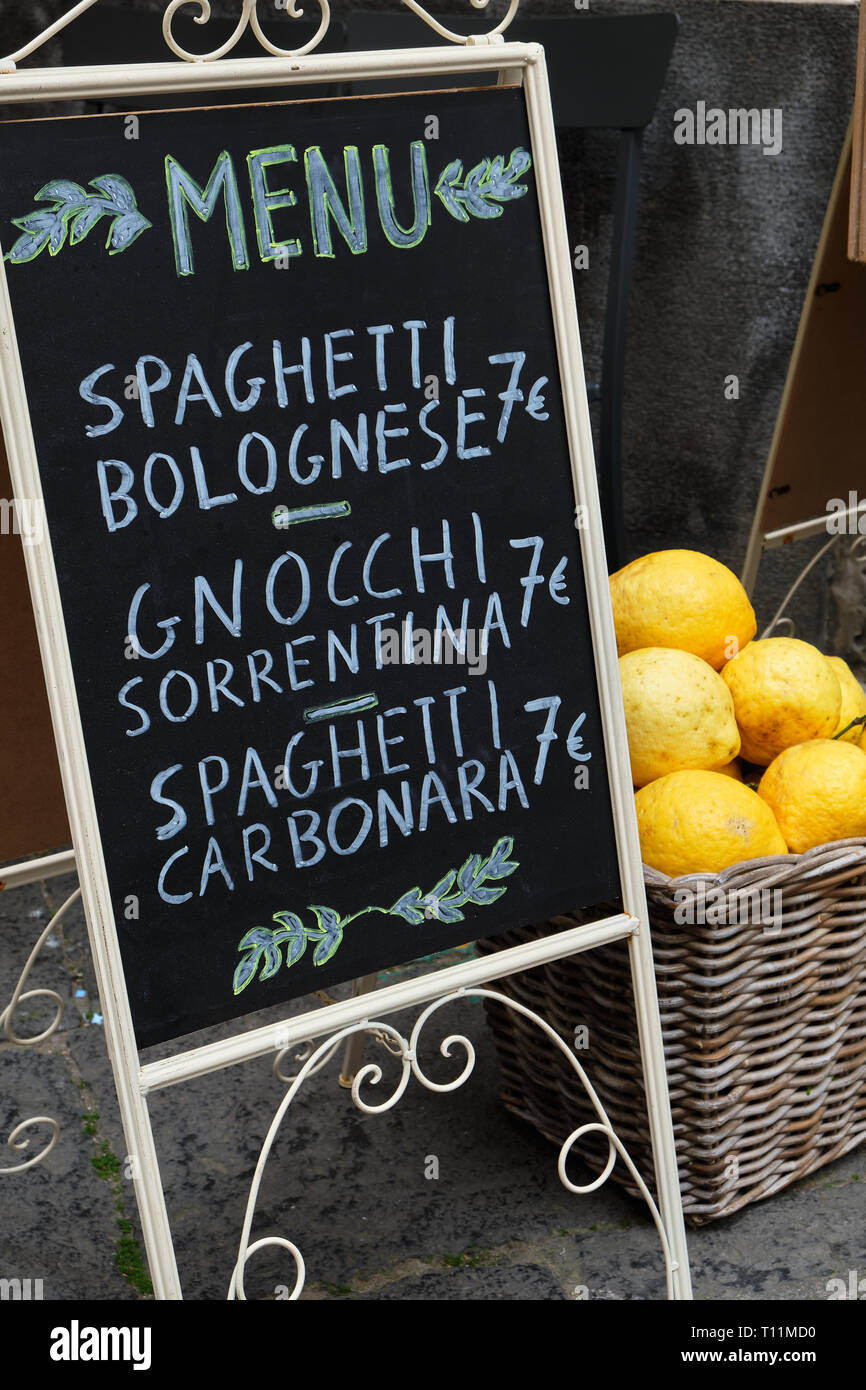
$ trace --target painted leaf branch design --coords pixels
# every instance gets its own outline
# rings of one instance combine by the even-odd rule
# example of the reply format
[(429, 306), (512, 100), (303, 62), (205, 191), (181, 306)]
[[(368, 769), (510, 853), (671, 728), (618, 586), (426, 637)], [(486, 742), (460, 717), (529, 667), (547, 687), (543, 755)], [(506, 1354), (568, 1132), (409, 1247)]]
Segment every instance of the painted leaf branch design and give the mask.
[(296, 913), (284, 909), (273, 914), (274, 928), (254, 927), (244, 935), (237, 948), (244, 954), (234, 973), (233, 989), (236, 996), (258, 977), (261, 982), (271, 979), (280, 968), (285, 951), (285, 964), (288, 969), (301, 959), (309, 942), (315, 943), (312, 957), (314, 966), (322, 966), (333, 957), (342, 942), (345, 927), (358, 918), (369, 913), (399, 916), (411, 925), (420, 925), (431, 919), (454, 924), (464, 920), (462, 908), (468, 905), (487, 906), (506, 893), (507, 885), (497, 882), (513, 874), (520, 864), (510, 858), (514, 839), (503, 836), (487, 857), (472, 853), (458, 870), (449, 870), (427, 894), (418, 887), (410, 888), (391, 908), (369, 905), (346, 917), (327, 906), (309, 905), (307, 910), (315, 917), (315, 925), (306, 925)]
[(513, 844), (512, 838), (499, 839), (487, 859), (477, 854), (471, 855), (457, 871), (449, 871), (429, 893), (422, 896), (420, 888), (409, 889), (388, 912), (399, 915), (412, 925), (418, 925), (428, 918), (455, 923), (464, 920), (464, 913), (459, 909), (468, 904), (483, 906), (493, 903), (506, 891), (507, 884), (496, 888), (485, 886), (487, 880), (505, 878), (516, 870), (518, 863), (509, 859)]
[(11, 222), (22, 232), (4, 258), (14, 264), (29, 262), (47, 248), (51, 256), (57, 255), (68, 239), (70, 246), (80, 243), (104, 216), (111, 219), (105, 245), (111, 255), (123, 252), (152, 224), (138, 209), (135, 193), (126, 179), (119, 175), (105, 174), (90, 180), (90, 187), (97, 190), (94, 194), (72, 180), (56, 179), (43, 186), (35, 196), (35, 201), (54, 205), (43, 209), (39, 209)]
[(504, 156), (483, 159), (463, 176), (463, 162), (457, 158), (448, 164), (437, 181), (435, 192), (451, 215), (458, 221), (469, 222), (470, 216), (481, 219), (492, 219), (500, 216), (503, 210), (502, 203), (524, 196), (528, 186), (517, 181), (531, 168), (531, 157), (526, 150), (519, 148), (511, 152), (507, 165)]

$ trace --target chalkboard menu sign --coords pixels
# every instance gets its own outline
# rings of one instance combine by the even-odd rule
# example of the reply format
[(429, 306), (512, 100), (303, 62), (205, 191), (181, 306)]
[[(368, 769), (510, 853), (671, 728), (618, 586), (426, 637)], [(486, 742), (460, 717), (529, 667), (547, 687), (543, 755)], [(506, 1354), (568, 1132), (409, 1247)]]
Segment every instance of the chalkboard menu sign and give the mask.
[(105, 864), (137, 1040), (141, 1047), (457, 944), (620, 895), (620, 886), (581, 554), (582, 509), (575, 501), (525, 100), (520, 88), (479, 89), (8, 123), (1, 131), (0, 233)]

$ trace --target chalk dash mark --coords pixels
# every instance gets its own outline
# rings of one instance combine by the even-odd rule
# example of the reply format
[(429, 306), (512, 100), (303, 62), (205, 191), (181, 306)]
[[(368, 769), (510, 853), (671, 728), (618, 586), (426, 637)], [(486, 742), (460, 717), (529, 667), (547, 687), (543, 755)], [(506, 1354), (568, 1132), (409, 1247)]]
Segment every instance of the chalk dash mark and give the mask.
[(316, 504), (292, 509), (282, 506), (275, 508), (272, 514), (273, 525), (279, 529), (284, 529), (296, 524), (322, 519), (330, 519), (349, 516), (351, 512), (351, 504), (345, 500), (340, 502)]
[(360, 713), (375, 708), (378, 704), (378, 698), (375, 693), (368, 694), (306, 709), (303, 714), (304, 722), (309, 724), (323, 722), (343, 715)]

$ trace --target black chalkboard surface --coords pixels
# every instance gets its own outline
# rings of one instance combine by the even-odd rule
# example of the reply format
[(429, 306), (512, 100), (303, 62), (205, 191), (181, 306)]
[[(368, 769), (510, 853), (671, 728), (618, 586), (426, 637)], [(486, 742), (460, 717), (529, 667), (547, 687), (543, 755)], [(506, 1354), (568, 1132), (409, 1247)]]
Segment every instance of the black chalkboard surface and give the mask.
[(142, 1047), (428, 953), (618, 895), (620, 886), (525, 98), (517, 87), (149, 113), (10, 123), (1, 130), (0, 230), (97, 813), (137, 1040)]

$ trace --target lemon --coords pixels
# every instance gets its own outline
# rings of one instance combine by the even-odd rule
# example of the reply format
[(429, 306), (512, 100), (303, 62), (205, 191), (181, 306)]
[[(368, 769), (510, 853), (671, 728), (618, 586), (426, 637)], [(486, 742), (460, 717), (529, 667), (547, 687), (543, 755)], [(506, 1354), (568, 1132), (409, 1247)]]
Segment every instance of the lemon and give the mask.
[(786, 748), (815, 738), (830, 737), (837, 727), (842, 699), (838, 677), (823, 654), (810, 644), (795, 638), (771, 638), (752, 642), (724, 667), (721, 674), (732, 695), (742, 740), (742, 757), (748, 761), (765, 767)]
[(647, 864), (672, 877), (695, 872), (717, 872), (741, 861), (786, 853), (785, 841), (769, 806), (751, 789), (717, 772), (703, 771), (683, 771), (668, 774), (636, 792), (635, 801), (642, 856)]
[(625, 654), (619, 661), (633, 782), (638, 788), (665, 774), (688, 768), (713, 769), (727, 765), (739, 752), (740, 744), (732, 697), (720, 675), (706, 662), (688, 652), (652, 646)]
[(755, 613), (744, 589), (732, 571), (714, 559), (697, 551), (675, 549), (650, 553), (634, 561), (610, 577), (610, 590), (619, 655), (641, 648), (659, 646), (689, 651), (706, 661), (718, 671), (733, 654), (750, 642), (756, 631)]
[[(838, 736), (853, 720), (866, 715), (866, 694), (847, 663), (841, 658), (828, 655), (827, 660), (835, 672), (840, 684), (842, 699), (840, 715), (833, 737)], [(856, 725), (844, 735), (843, 740), (858, 745), (861, 741), (866, 726)]]
[(790, 849), (799, 853), (815, 846), (838, 840), (866, 835), (866, 753), (844, 740), (817, 739), (788, 748), (770, 764), (760, 782), (758, 792), (773, 812)]
[(724, 766), (716, 770), (722, 774), (728, 776), (739, 782), (744, 782), (744, 779), (741, 766), (737, 758)]

